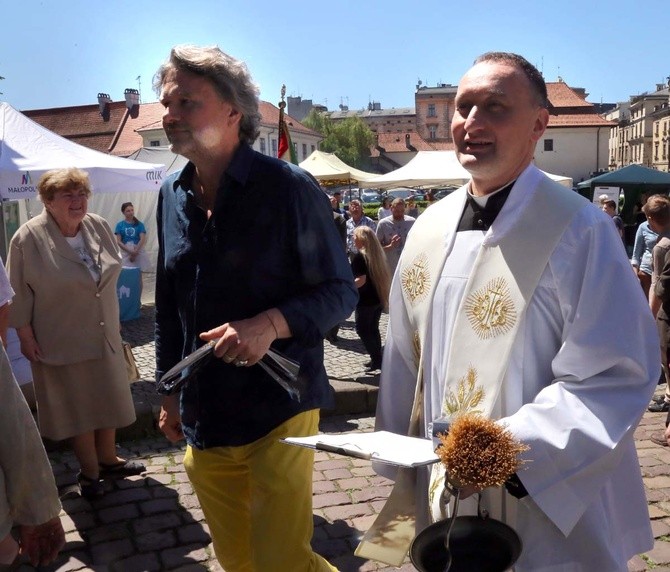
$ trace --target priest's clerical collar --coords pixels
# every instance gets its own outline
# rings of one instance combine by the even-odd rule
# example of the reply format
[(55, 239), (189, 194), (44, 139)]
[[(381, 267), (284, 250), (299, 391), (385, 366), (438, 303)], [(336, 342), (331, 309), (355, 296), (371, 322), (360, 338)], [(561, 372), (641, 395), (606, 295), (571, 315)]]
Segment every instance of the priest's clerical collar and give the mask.
[(458, 232), (474, 230), (487, 231), (504, 205), (515, 182), (515, 180), (498, 190), (484, 196), (476, 197), (468, 191), (465, 208), (458, 226)]

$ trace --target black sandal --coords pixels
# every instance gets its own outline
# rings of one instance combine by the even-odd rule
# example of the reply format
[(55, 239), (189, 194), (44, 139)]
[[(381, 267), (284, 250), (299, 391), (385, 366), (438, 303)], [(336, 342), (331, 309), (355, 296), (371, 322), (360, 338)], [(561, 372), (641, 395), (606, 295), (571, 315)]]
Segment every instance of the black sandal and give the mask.
[(100, 498), (104, 495), (104, 488), (100, 478), (92, 479), (83, 475), (80, 470), (77, 476), (77, 481), (81, 490), (81, 496), (89, 500)]
[(113, 464), (109, 464), (99, 463), (100, 471), (100, 476), (104, 478), (122, 477), (129, 476), (138, 475), (144, 472), (146, 469), (144, 465), (137, 461), (127, 460)]

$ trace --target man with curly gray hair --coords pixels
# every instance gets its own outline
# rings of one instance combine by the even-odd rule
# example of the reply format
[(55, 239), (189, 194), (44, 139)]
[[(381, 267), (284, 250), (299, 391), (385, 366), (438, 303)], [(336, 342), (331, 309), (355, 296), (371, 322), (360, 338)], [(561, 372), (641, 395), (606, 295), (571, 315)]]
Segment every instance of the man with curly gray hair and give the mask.
[[(155, 84), (165, 109), (163, 124), (173, 150), (190, 160), (183, 170), (167, 179), (161, 188), (157, 210), (159, 247), (156, 283), (156, 330), (157, 378), (206, 341), (215, 340), (214, 358), (185, 384), (180, 396), (164, 397), (159, 424), (171, 442), (186, 438), (188, 445), (184, 463), (208, 522), (217, 558), (227, 572), (270, 571), (331, 571), (336, 570), (309, 546), (313, 531), (312, 500), (313, 451), (280, 443), (281, 437), (317, 434), (320, 407), (333, 408), (333, 396), (323, 364), (323, 335), (351, 313), (358, 298), (347, 259), (336, 230), (328, 200), (312, 176), (297, 167), (252, 150), (260, 122), (258, 91), (244, 64), (214, 47), (177, 46), (155, 76)], [(301, 388), (297, 401), (257, 364), (271, 347), (299, 363)]]

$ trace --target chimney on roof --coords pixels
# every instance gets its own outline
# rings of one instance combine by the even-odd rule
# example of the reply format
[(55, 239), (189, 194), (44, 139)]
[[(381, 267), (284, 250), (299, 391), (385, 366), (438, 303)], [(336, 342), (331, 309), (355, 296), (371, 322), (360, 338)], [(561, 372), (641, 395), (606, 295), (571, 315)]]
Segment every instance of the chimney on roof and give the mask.
[(104, 121), (109, 121), (110, 113), (110, 105), (112, 100), (109, 94), (103, 93), (98, 93), (97, 97), (99, 105), (99, 112)]
[(405, 144), (407, 149), (411, 151), (416, 151), (416, 148), (412, 145), (411, 140), (410, 133), (406, 133), (405, 136)]
[(134, 106), (138, 106), (140, 102), (140, 97), (138, 89), (126, 88), (124, 94), (126, 102), (126, 106), (130, 112)]

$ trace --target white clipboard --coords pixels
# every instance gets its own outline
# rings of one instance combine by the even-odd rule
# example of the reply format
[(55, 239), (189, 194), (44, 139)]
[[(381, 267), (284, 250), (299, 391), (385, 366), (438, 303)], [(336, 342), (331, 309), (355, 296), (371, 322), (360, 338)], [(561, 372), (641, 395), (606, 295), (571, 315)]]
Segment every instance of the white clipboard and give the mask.
[(377, 431), (365, 433), (351, 433), (332, 435), (322, 434), (306, 437), (288, 437), (281, 440), (285, 443), (314, 449), (327, 451), (352, 457), (375, 461), (408, 468), (429, 465), (440, 461), (434, 450), (433, 440), (414, 437), (410, 437), (385, 431)]

